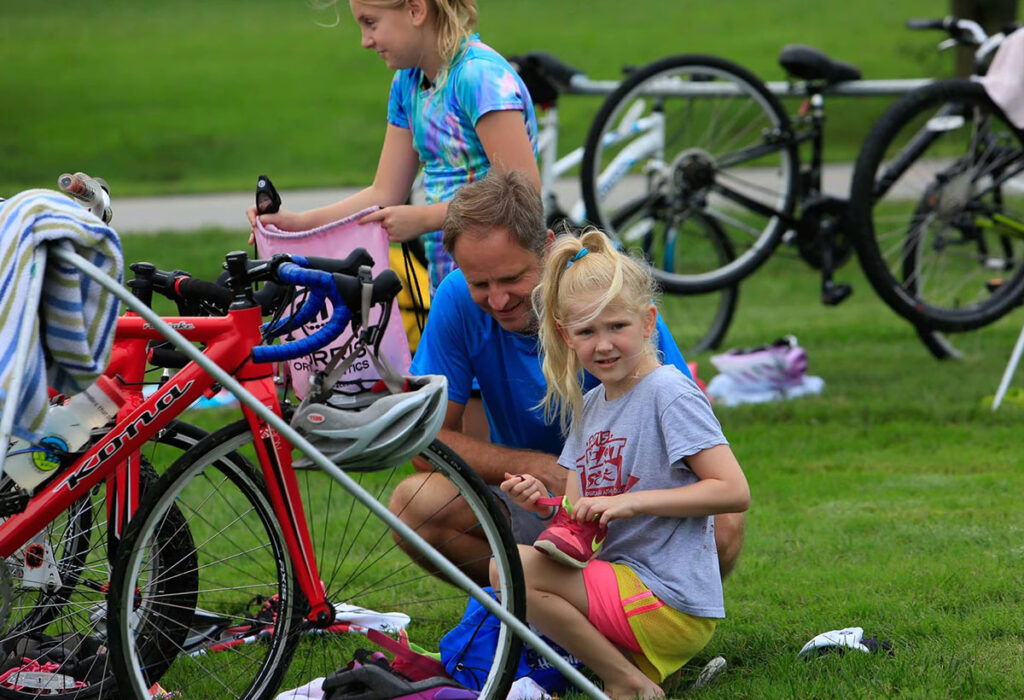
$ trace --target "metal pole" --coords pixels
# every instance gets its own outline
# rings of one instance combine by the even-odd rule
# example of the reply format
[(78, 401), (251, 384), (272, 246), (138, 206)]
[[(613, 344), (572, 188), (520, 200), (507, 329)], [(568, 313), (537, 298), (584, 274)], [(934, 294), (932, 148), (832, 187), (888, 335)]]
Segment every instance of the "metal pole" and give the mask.
[(130, 308), (142, 317), (213, 378), (269, 424), (295, 447), (299, 449), (319, 467), (347, 490), (360, 502), (419, 551), (447, 577), (469, 593), (486, 609), (505, 623), (522, 639), (528, 643), (589, 697), (599, 700), (608, 700), (604, 693), (553, 650), (525, 624), (506, 611), (460, 570), (368, 493), (284, 421), (256, 399), (233, 377), (207, 358), (197, 349), (161, 319), (158, 315), (85, 259), (72, 252), (56, 250), (56, 257), (80, 269), (118, 297)]
[[(735, 83), (717, 81), (695, 82), (667, 76), (645, 86), (638, 94), (663, 97), (724, 97), (740, 95), (741, 91)], [(840, 82), (823, 88), (821, 94), (841, 96), (895, 96), (902, 95), (931, 83), (932, 79), (878, 79)], [(609, 95), (617, 89), (620, 83), (612, 80), (592, 80), (583, 76), (576, 76), (571, 80), (567, 90), (567, 94), (596, 95)], [(764, 84), (769, 91), (781, 97), (803, 97), (808, 95), (807, 83), (803, 81), (772, 81)]]
[(992, 404), (992, 411), (995, 412), (999, 407), (1009, 387), (1010, 382), (1015, 372), (1024, 349), (1024, 325), (1022, 328), (1003, 374)]

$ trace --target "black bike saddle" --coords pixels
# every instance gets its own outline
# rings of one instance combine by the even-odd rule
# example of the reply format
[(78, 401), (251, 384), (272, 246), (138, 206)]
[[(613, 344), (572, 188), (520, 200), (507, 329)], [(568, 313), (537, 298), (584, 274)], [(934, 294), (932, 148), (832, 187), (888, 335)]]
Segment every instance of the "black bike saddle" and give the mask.
[(815, 81), (821, 80), (830, 84), (861, 79), (862, 75), (860, 69), (851, 64), (833, 59), (820, 50), (810, 46), (793, 44), (785, 46), (780, 52), (778, 61), (787, 73), (793, 76), (804, 80)]
[(567, 90), (573, 77), (584, 72), (566, 63), (549, 53), (537, 51), (508, 57), (508, 61), (516, 69), (527, 88), (535, 104), (547, 105), (556, 103), (559, 95)]

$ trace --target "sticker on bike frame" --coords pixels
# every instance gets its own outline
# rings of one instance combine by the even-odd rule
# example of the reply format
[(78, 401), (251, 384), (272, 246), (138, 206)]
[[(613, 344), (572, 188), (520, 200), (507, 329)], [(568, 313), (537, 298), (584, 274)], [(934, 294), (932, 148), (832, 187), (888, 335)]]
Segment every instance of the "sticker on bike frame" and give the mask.
[(963, 127), (967, 120), (961, 115), (943, 115), (934, 117), (928, 120), (927, 125), (928, 132), (942, 132), (953, 131)]

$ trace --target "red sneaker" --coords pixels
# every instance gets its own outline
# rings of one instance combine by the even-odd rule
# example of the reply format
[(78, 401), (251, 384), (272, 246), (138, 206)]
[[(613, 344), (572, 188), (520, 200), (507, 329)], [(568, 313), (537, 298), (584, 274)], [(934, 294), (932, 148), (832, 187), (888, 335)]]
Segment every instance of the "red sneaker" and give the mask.
[(561, 563), (577, 568), (584, 568), (600, 549), (608, 532), (596, 521), (581, 523), (571, 518), (571, 505), (564, 497), (559, 503), (559, 499), (540, 499), (540, 504), (557, 506), (557, 510), (552, 523), (540, 534), (533, 546)]

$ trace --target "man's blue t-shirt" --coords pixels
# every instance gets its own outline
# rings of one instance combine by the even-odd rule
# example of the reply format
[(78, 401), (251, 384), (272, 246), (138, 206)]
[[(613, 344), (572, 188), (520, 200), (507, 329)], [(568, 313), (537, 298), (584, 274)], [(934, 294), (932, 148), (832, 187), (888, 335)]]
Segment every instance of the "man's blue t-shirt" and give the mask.
[[(513, 448), (530, 449), (557, 455), (561, 453), (564, 442), (557, 421), (552, 424), (545, 423), (542, 409), (538, 407), (546, 391), (546, 382), (542, 373), (538, 336), (506, 331), (473, 301), (462, 272), (457, 269), (444, 279), (433, 298), (428, 319), (411, 367), (411, 374), (442, 374), (448, 378), (448, 398), (463, 405), (468, 401), (474, 376), (478, 380), (490, 426), (490, 436), (493, 443)], [(657, 323), (657, 345), (663, 363), (677, 366), (682, 373), (692, 378), (684, 359), (660, 314)], [(584, 392), (597, 385), (597, 379), (586, 373)]]

